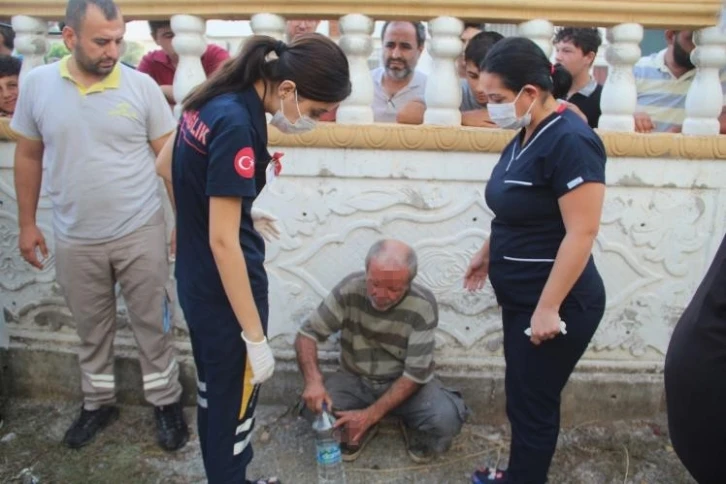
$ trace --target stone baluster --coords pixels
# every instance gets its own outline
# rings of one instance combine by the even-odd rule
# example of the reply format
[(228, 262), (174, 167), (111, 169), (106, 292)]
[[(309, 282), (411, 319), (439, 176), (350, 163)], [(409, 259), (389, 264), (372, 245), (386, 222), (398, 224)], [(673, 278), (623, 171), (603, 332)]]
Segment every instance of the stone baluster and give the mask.
[(694, 33), (694, 42), (696, 47), (691, 54), (691, 59), (697, 70), (688, 92), (685, 103), (686, 117), (682, 127), (682, 133), (698, 135), (718, 135), (720, 131), (720, 124), (718, 119), (722, 110), (722, 101), (724, 94), (721, 84), (719, 70), (726, 65), (726, 32), (722, 32), (718, 27), (710, 27)]
[(461, 125), (461, 114), (459, 109), (461, 102), (461, 91), (459, 78), (456, 71), (455, 60), (461, 53), (462, 47), (460, 36), (463, 30), (463, 21), (453, 17), (439, 17), (428, 23), (432, 38), (429, 48), (429, 52), (433, 60), (433, 67), (428, 77), (425, 92), (426, 110), (424, 116), (424, 124), (456, 126)]
[(544, 52), (548, 59), (552, 57), (553, 49), (552, 41), (554, 34), (554, 27), (552, 23), (546, 20), (540, 19), (536, 19), (520, 24), (518, 27), (518, 34), (519, 36), (528, 38), (536, 43)]
[(48, 28), (47, 22), (37, 18), (21, 15), (12, 17), (12, 27), (16, 34), (15, 45), (18, 52), (23, 56), (23, 60), (20, 75), (20, 80), (32, 69), (45, 63), (44, 57), (48, 50), (48, 43), (46, 39)]
[(252, 30), (255, 35), (264, 35), (272, 37), (278, 40), (285, 40), (286, 23), (285, 19), (280, 15), (265, 13), (252, 15), (250, 22)]
[(173, 93), (176, 104), (174, 110), (175, 116), (180, 117), (182, 108), (181, 104), (184, 99), (193, 89), (206, 80), (206, 75), (201, 62), (201, 58), (207, 47), (205, 38), (206, 24), (203, 18), (189, 15), (174, 15), (171, 19), (171, 28), (174, 33), (173, 46), (180, 59), (174, 76)]
[(374, 27), (373, 19), (361, 14), (350, 14), (341, 18), (339, 23), (342, 33), (339, 44), (349, 59), (352, 88), (352, 94), (342, 102), (337, 112), (336, 119), (339, 124), (369, 124), (374, 122), (372, 107), (374, 93), (374, 87), (368, 64), (368, 60), (373, 50), (373, 41), (371, 37)]
[(640, 46), (643, 36), (643, 27), (639, 24), (630, 23), (618, 25), (612, 28), (608, 29), (607, 38), (609, 44), (606, 50), (606, 59), (610, 66), (607, 78), (603, 88), (601, 99), (601, 108), (602, 114), (599, 121), (599, 129), (605, 131), (614, 131), (631, 132), (635, 130), (634, 116), (637, 106), (637, 93), (633, 70), (634, 64), (639, 60), (641, 53)]

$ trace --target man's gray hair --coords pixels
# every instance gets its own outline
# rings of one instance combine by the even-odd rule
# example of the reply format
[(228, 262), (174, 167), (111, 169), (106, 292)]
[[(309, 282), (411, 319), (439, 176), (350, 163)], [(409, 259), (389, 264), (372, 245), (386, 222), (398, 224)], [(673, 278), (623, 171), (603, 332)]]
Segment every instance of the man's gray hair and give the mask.
[(371, 246), (365, 259), (365, 268), (367, 272), (372, 260), (377, 260), (383, 257), (389, 260), (394, 261), (406, 266), (408, 268), (409, 276), (409, 282), (412, 282), (416, 278), (418, 267), (418, 259), (415, 250), (409, 246), (406, 255), (390, 254), (387, 249), (387, 244), (389, 241), (384, 239), (376, 242)]
[(77, 32), (79, 31), (82, 21), (86, 14), (89, 5), (94, 5), (102, 11), (106, 20), (113, 20), (118, 18), (120, 12), (117, 6), (113, 0), (69, 0), (67, 5), (65, 23), (67, 25)]

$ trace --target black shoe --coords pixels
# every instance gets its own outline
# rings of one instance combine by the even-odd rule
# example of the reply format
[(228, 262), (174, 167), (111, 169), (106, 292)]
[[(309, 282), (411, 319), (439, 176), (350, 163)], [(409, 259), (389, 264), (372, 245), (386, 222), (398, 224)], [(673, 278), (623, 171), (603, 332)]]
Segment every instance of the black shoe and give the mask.
[(79, 417), (68, 430), (64, 436), (63, 443), (70, 448), (77, 449), (89, 444), (93, 439), (97, 433), (109, 425), (119, 417), (119, 409), (111, 405), (101, 406), (98, 410), (90, 411), (82, 408)]
[(173, 451), (180, 449), (187, 443), (189, 436), (187, 425), (184, 418), (182, 406), (180, 402), (164, 406), (155, 407), (155, 418), (157, 426), (157, 440), (159, 444), (164, 450)]
[(401, 420), (399, 423), (401, 432), (406, 446), (407, 452), (411, 460), (418, 464), (425, 464), (430, 462), (436, 458), (437, 454), (431, 447), (428, 441), (431, 440), (424, 436), (422, 432), (417, 431), (413, 431), (407, 427), (405, 423)]

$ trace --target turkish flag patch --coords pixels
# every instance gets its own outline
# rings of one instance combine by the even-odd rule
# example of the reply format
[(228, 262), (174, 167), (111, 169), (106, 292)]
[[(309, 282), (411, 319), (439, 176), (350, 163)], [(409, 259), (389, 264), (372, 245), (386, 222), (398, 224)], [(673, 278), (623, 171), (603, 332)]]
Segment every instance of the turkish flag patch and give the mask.
[(244, 178), (250, 179), (254, 177), (255, 171), (255, 165), (254, 152), (251, 147), (245, 147), (237, 152), (234, 159), (234, 167), (238, 175)]

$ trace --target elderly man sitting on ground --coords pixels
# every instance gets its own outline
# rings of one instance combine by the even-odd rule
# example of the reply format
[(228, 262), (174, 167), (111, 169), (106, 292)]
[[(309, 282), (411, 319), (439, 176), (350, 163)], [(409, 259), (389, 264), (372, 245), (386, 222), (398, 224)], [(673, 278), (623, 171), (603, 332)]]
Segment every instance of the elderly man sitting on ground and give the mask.
[[(399, 417), (409, 456), (417, 463), (427, 462), (450, 447), (453, 438), (459, 433), (469, 412), (460, 394), (444, 387), (434, 376), (434, 341), (438, 318), (437, 302), (430, 291), (413, 282), (417, 271), (417, 257), (413, 249), (400, 241), (384, 240), (374, 244), (366, 257), (365, 271), (352, 273), (337, 285), (301, 327), (295, 343), (298, 361), (305, 380), (303, 417), (311, 419), (327, 404), (337, 418), (336, 427), (343, 429), (342, 453), (345, 461), (354, 461), (377, 431), (377, 424), (387, 415)], [(324, 380), (318, 364), (317, 343), (340, 331), (341, 369)]]

